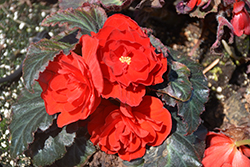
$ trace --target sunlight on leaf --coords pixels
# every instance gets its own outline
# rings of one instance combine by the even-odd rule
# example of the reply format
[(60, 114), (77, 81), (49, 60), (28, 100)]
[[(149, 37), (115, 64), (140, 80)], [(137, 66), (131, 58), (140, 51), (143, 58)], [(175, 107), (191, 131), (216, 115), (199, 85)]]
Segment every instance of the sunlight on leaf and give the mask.
[(84, 163), (96, 150), (93, 144), (89, 139), (88, 141), (88, 133), (86, 128), (82, 128), (75, 133), (77, 133), (73, 144), (69, 147), (67, 147), (67, 152), (64, 157), (56, 161), (55, 164), (58, 166), (67, 166), (69, 167)]
[(75, 137), (75, 133), (70, 134), (66, 132), (65, 128), (54, 138), (50, 136), (49, 137), (45, 142), (44, 144), (44, 148), (37, 151), (39, 152), (33, 157), (33, 162), (38, 166), (43, 166), (52, 164), (55, 160), (59, 159), (66, 153), (66, 149), (65, 146), (70, 146), (73, 142)]
[[(203, 129), (203, 128), (195, 133), (192, 134), (187, 136), (185, 135), (186, 131), (186, 128), (184, 123), (178, 117), (174, 116), (174, 120), (176, 120), (177, 126), (176, 124), (177, 128), (176, 131), (161, 145), (157, 147), (151, 147), (147, 152), (145, 156), (144, 155), (145, 162), (144, 166), (147, 167), (155, 166), (160, 167), (198, 167), (202, 165), (201, 160), (203, 153), (205, 149), (205, 144), (204, 139), (200, 141), (200, 135), (206, 134), (206, 130), (204, 134)], [(176, 114), (175, 112), (174, 115)]]
[(199, 64), (190, 59), (186, 56), (184, 56), (180, 53), (170, 48), (169, 49), (172, 56), (175, 60), (184, 64), (190, 69), (191, 75), (190, 81), (192, 84), (193, 89), (191, 97), (188, 101), (184, 102), (178, 102), (178, 109), (179, 107), (178, 115), (180, 115), (183, 119), (183, 120), (187, 125), (187, 133), (190, 134), (196, 130), (200, 124), (201, 122), (200, 115), (205, 109), (204, 104), (207, 102), (209, 93), (209, 89), (207, 85), (207, 81), (205, 77), (202, 72), (202, 66)]
[[(192, 92), (192, 85), (190, 81), (189, 82), (190, 71), (184, 64), (174, 61), (172, 61), (171, 66), (171, 70), (169, 76), (169, 82), (167, 86), (162, 89), (161, 88), (157, 89), (157, 93), (160, 97), (161, 95), (164, 100), (166, 98), (163, 96), (170, 96), (178, 100), (183, 101), (187, 101), (190, 99)], [(160, 84), (156, 87), (160, 87), (162, 85)], [(173, 75), (178, 75), (175, 77), (173, 77)]]
[(105, 11), (100, 7), (96, 5), (88, 4), (85, 5), (85, 6), (74, 9), (70, 8), (65, 10), (60, 10), (57, 12), (48, 16), (43, 20), (42, 25), (45, 26), (55, 26), (56, 24), (60, 25), (58, 26), (67, 25), (69, 30), (74, 29), (80, 29), (81, 34), (89, 34), (89, 36), (91, 31), (92, 31), (97, 33), (102, 27), (107, 18)]
[(24, 151), (27, 149), (28, 144), (32, 142), (34, 139), (33, 134), (41, 125), (41, 129), (46, 130), (52, 123), (53, 117), (47, 114), (45, 110), (44, 102), (40, 96), (42, 91), (39, 85), (37, 83), (34, 87), (35, 93), (30, 93), (26, 90), (27, 89), (23, 90), (22, 94), (17, 103), (12, 106), (13, 112), (13, 117), (12, 121), (10, 125), (11, 135), (12, 133), (11, 142), (11, 156), (14, 158), (19, 155)]

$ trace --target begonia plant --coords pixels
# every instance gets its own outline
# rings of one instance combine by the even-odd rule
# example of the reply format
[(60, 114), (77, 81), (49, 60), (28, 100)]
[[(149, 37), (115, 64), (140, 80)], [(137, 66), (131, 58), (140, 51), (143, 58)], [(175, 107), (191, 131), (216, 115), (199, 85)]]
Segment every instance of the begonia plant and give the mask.
[[(15, 158), (23, 153), (31, 158), (34, 165), (39, 166), (66, 166), (87, 165), (90, 159), (99, 151), (115, 156), (127, 166), (210, 166), (209, 158), (217, 155), (208, 151), (212, 148), (219, 149), (216, 144), (207, 142), (206, 152), (205, 134), (208, 132), (201, 125), (201, 120), (200, 116), (208, 99), (209, 91), (206, 78), (203, 74), (201, 65), (191, 59), (186, 55), (176, 51), (165, 45), (153, 35), (154, 31), (146, 27), (140, 27), (137, 22), (121, 10), (127, 8), (132, 4), (133, 0), (73, 0), (69, 1), (59, 0), (60, 9), (46, 17), (41, 24), (43, 26), (60, 27), (61, 32), (49, 39), (42, 39), (35, 43), (30, 44), (26, 57), (23, 63), (23, 76), (25, 87), (18, 101), (13, 107), (13, 118), (10, 126), (11, 134), (11, 156)], [(245, 1), (225, 1), (224, 6), (234, 5), (231, 23), (221, 15), (218, 15), (219, 27), (228, 26), (235, 35), (249, 34), (249, 16), (246, 6), (250, 4)], [(180, 13), (187, 14), (199, 10), (207, 15), (208, 11), (202, 11), (212, 5), (218, 5), (218, 0), (214, 2), (200, 0), (180, 1), (176, 8)], [(218, 155), (230, 151), (230, 157), (224, 162), (233, 164), (232, 157), (242, 157), (244, 150), (248, 150), (248, 146), (243, 146), (238, 149), (229, 137), (209, 132), (207, 139), (214, 135), (225, 139), (231, 147), (223, 147), (224, 152), (219, 150)], [(155, 0), (153, 1), (142, 1), (136, 5), (138, 9), (148, 3), (153, 7), (161, 7), (164, 1)], [(222, 38), (218, 37), (217, 43)], [(217, 6), (211, 9), (217, 10)]]

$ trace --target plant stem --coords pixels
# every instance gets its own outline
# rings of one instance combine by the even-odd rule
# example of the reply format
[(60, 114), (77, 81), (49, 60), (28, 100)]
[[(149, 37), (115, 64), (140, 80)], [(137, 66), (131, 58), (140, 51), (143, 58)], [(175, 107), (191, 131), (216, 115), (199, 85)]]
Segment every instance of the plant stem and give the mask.
[(220, 60), (218, 57), (217, 59), (213, 61), (210, 65), (203, 70), (203, 73), (204, 75), (218, 64)]
[(237, 147), (244, 145), (250, 145), (250, 139), (248, 139), (244, 140), (236, 141), (235, 144)]

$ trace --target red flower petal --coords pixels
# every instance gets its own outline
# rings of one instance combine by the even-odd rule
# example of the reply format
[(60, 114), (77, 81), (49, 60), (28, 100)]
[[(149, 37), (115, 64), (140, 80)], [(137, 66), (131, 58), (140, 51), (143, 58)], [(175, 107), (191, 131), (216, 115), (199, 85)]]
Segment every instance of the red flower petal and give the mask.
[(244, 155), (239, 151), (236, 151), (234, 155), (233, 161), (232, 162), (232, 166), (235, 167), (250, 167), (250, 162), (249, 158)]
[[(120, 14), (115, 14), (111, 16), (110, 16), (106, 21), (103, 26), (104, 27), (108, 26), (119, 27), (119, 29), (124, 30), (128, 29), (127, 28), (127, 24), (131, 29), (136, 29), (137, 31), (138, 27), (138, 24), (130, 18), (127, 16)], [(121, 20), (126, 20), (126, 24), (123, 23), (125, 22)]]
[(100, 93), (103, 91), (103, 79), (102, 74), (98, 60), (96, 55), (97, 49), (99, 43), (98, 40), (87, 35), (83, 35), (80, 40), (82, 47), (82, 56), (88, 66), (88, 68), (92, 76), (92, 80), (97, 91)]
[(190, 11), (193, 10), (193, 9), (196, 5), (197, 4), (197, 0), (189, 0), (186, 5), (187, 8), (188, 6), (188, 10), (186, 11)]
[(234, 29), (234, 33), (238, 36), (241, 36), (243, 34), (250, 35), (250, 17), (247, 11), (244, 7), (245, 6), (245, 2), (244, 1), (234, 2), (233, 17), (231, 21), (231, 25), (232, 24)]
[(224, 144), (220, 144), (218, 145), (212, 146), (206, 149), (204, 155), (205, 156), (202, 161), (204, 167), (219, 167), (223, 165), (225, 163), (231, 163), (234, 155), (234, 146), (233, 144), (225, 143)]
[(229, 143), (233, 144), (235, 142), (230, 138), (225, 136), (224, 134), (220, 133), (208, 132), (207, 135), (207, 141), (209, 144), (209, 146), (212, 146), (219, 143)]
[(131, 160), (139, 158), (143, 156), (144, 156), (144, 155), (146, 151), (146, 149), (142, 147), (139, 147), (136, 151), (132, 152), (130, 152), (122, 150), (119, 151), (118, 154), (120, 158), (127, 161), (131, 161)]
[(202, 163), (204, 167), (211, 167), (232, 166), (246, 167), (250, 165), (250, 160), (239, 150), (237, 148), (235, 144), (234, 140), (225, 135), (221, 133), (208, 132), (207, 137), (207, 143), (208, 147), (205, 151), (204, 154), (204, 159), (203, 157)]
[(240, 146), (242, 152), (245, 156), (250, 157), (250, 148), (245, 146)]
[[(152, 127), (156, 126), (158, 121), (163, 123), (162, 124), (164, 125), (160, 131), (155, 131), (157, 132), (157, 136), (154, 142), (149, 144), (149, 145), (153, 146), (157, 146), (161, 144), (165, 140), (167, 135), (170, 134), (172, 127), (172, 122), (171, 115), (168, 111), (167, 113), (166, 110), (163, 106), (162, 102), (157, 98), (149, 96), (145, 96), (143, 99), (142, 104), (141, 102), (140, 106), (136, 107), (137, 108), (133, 110), (136, 111), (140, 111), (145, 115), (152, 119), (153, 120), (157, 122), (153, 124)], [(151, 123), (150, 121), (149, 123)]]
[(245, 5), (245, 2), (243, 1), (236, 1), (233, 6), (233, 12), (236, 14), (242, 11)]
[(111, 83), (107, 80), (105, 78), (104, 83), (104, 89), (102, 95), (104, 98), (108, 98), (110, 97), (117, 98), (123, 103), (128, 104), (131, 106), (135, 106), (139, 105), (142, 99), (142, 98), (145, 94), (146, 90), (145, 91), (145, 86), (141, 85), (140, 84), (137, 88), (133, 88), (133, 86), (132, 85), (128, 86), (130, 87), (124, 88), (120, 85), (117, 83)]

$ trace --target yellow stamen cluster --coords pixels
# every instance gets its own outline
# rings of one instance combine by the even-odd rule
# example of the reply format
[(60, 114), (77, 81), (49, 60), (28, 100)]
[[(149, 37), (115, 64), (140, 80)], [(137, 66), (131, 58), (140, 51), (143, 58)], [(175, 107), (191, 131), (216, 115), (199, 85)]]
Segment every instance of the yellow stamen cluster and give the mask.
[(126, 62), (129, 66), (131, 62), (131, 57), (129, 57), (125, 56), (124, 58), (122, 55), (119, 59), (122, 63)]

